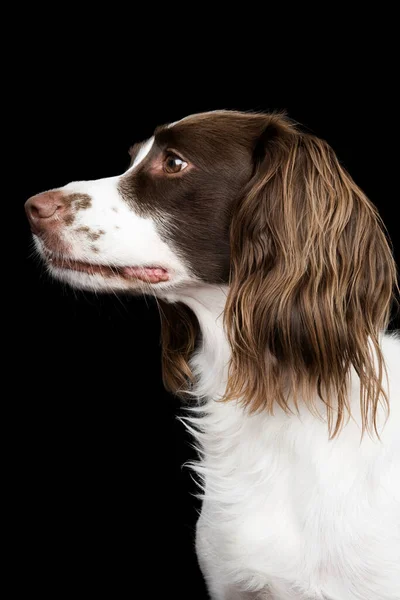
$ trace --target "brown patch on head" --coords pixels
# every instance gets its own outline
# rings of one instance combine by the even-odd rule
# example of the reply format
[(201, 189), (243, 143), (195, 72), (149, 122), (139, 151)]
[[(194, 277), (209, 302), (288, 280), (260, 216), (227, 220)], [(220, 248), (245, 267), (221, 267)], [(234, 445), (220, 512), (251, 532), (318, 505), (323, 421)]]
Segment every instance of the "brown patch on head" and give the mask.
[(92, 252), (96, 253), (99, 253), (99, 248), (97, 246), (93, 245), (91, 245), (90, 248), (92, 251)]
[(90, 228), (86, 226), (82, 226), (78, 228), (74, 231), (79, 232), (86, 233), (90, 232)]

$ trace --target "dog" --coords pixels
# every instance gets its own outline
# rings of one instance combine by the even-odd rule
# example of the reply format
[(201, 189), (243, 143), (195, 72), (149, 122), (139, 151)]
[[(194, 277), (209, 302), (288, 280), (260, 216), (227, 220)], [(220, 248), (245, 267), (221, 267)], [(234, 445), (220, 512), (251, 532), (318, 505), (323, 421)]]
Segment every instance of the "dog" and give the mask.
[(36, 249), (52, 277), (84, 290), (142, 293), (156, 295), (161, 314), (163, 378), (167, 388), (187, 400), (187, 412), (183, 419), (198, 447), (199, 461), (192, 465), (198, 476), (203, 502), (196, 533), (196, 552), (212, 600), (400, 600), (400, 338), (387, 332), (389, 312), (397, 287), (395, 265), (378, 211), (349, 176), (326, 141), (304, 132), (285, 115), (219, 111), (197, 114), (156, 129), (153, 137), (130, 148), (131, 165), (122, 176), (73, 183), (32, 197), (25, 203)]

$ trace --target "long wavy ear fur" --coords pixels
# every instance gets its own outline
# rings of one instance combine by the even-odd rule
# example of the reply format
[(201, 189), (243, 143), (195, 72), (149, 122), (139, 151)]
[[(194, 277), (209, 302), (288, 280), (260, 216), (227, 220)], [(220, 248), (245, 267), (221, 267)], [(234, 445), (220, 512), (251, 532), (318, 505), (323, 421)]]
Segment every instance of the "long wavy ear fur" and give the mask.
[(199, 328), (198, 322), (193, 312), (185, 305), (181, 303), (172, 304), (159, 300), (158, 303), (160, 312), (161, 322), (162, 362), (163, 383), (166, 389), (180, 396), (184, 396), (190, 385), (194, 383), (194, 378), (189, 365), (189, 360), (195, 348), (196, 342), (198, 338)]
[(337, 434), (350, 411), (348, 392), (350, 370), (354, 368), (360, 379), (360, 396), (363, 430), (376, 431), (376, 418), (379, 401), (388, 403), (383, 388), (384, 364), (379, 342), (380, 334), (387, 324), (396, 273), (395, 264), (377, 211), (343, 168), (327, 143), (311, 135), (299, 133), (282, 115), (266, 116), (266, 127), (255, 148), (255, 173), (234, 215), (231, 230), (232, 273), (230, 290), (225, 313), (225, 324), (232, 351), (226, 399), (238, 398), (253, 411), (263, 408), (272, 413), (275, 402), (289, 412), (291, 398), (296, 406), (299, 399), (316, 409), (315, 397), (320, 397), (326, 406), (329, 429), (332, 437)]

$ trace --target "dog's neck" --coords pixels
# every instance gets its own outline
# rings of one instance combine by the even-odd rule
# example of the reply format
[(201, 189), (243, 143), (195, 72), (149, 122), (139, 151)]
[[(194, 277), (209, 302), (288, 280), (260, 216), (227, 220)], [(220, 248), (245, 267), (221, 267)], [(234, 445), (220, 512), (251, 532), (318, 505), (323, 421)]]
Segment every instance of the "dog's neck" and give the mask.
[(186, 287), (177, 294), (168, 295), (167, 300), (171, 302), (181, 302), (188, 306), (194, 313), (199, 323), (201, 334), (200, 342), (197, 350), (191, 360), (191, 366), (198, 382), (193, 391), (197, 396), (216, 399), (224, 394), (227, 380), (227, 373), (230, 356), (230, 349), (223, 325), (224, 312), (228, 290), (228, 286), (204, 285)]

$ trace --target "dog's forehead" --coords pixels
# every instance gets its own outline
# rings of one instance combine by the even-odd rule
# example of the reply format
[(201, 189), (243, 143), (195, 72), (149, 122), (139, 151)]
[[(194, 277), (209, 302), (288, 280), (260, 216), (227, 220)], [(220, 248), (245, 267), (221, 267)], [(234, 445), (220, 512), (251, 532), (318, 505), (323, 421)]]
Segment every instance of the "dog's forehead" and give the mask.
[(200, 130), (204, 133), (211, 132), (216, 132), (228, 129), (231, 127), (236, 127), (240, 124), (244, 125), (250, 120), (248, 115), (235, 111), (218, 110), (220, 111), (213, 111), (193, 114), (182, 119), (156, 129), (161, 130), (170, 130), (174, 132), (187, 133)]
[(213, 111), (215, 112), (198, 113), (169, 124), (160, 126), (155, 129), (154, 138), (159, 146), (170, 146), (176, 149), (180, 148), (196, 150), (196, 148), (201, 152), (212, 149), (216, 150), (229, 145), (233, 148), (248, 146), (254, 138), (260, 121), (259, 116), (233, 111)]
[(208, 112), (210, 113), (200, 113), (188, 116), (178, 121), (156, 127), (154, 134), (155, 138), (159, 141), (184, 137), (196, 136), (196, 134), (200, 134), (204, 137), (208, 134), (206, 133), (215, 132), (223, 129), (229, 119), (221, 118), (222, 113), (213, 112), (215, 113)]
[(187, 126), (194, 125), (198, 125), (220, 121), (221, 121), (221, 118), (226, 118), (235, 114), (234, 111), (216, 110), (189, 115), (177, 121), (168, 124), (166, 127), (170, 129), (175, 128), (178, 126), (186, 125)]

